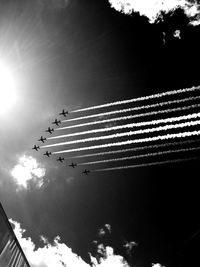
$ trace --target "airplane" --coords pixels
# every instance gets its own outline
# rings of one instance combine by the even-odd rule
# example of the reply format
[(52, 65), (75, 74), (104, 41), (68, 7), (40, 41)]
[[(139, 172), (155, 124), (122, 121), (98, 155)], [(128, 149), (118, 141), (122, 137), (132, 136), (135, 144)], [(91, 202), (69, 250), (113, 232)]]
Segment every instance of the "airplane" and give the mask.
[(41, 136), (41, 138), (37, 141), (40, 141), (44, 143), (46, 140), (46, 138)]
[(78, 165), (77, 164), (72, 162), (69, 166), (73, 168), (74, 168)]
[(37, 152), (39, 148), (40, 150), (40, 147), (35, 145), (34, 146), (32, 149), (35, 149)]
[(86, 170), (81, 173), (87, 175), (88, 175), (89, 172), (90, 174), (90, 170), (84, 169)]
[(54, 130), (53, 128), (52, 128), (48, 127), (48, 129), (44, 132), (49, 132), (51, 135)]
[(63, 115), (65, 118), (68, 113), (69, 115), (69, 112), (64, 110), (64, 108), (60, 114), (59, 112), (59, 115)]
[(60, 120), (55, 119), (54, 123), (53, 121), (52, 124), (56, 124), (58, 127), (61, 122)]
[(60, 157), (56, 160), (61, 162), (65, 161), (63, 160), (65, 159)]
[(53, 153), (47, 151), (42, 155), (45, 155), (49, 157), (51, 157), (49, 156)]

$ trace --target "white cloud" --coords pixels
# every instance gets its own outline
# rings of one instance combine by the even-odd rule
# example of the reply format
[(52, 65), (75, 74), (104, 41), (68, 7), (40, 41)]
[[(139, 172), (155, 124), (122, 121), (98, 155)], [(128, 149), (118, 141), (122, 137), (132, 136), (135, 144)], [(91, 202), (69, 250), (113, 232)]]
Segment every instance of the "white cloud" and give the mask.
[(97, 252), (103, 256), (106, 255), (106, 249), (103, 244), (99, 244), (97, 247)]
[(176, 32), (175, 30), (173, 36), (176, 38), (181, 39), (180, 32), (181, 34), (180, 30), (176, 30)]
[(45, 174), (46, 170), (40, 163), (38, 163), (36, 159), (31, 156), (27, 156), (25, 155), (21, 157), (20, 157), (18, 161), (18, 164), (14, 166), (15, 167), (11, 170), (11, 174), (19, 186), (26, 188), (27, 188), (27, 183), (28, 181), (33, 179), (38, 187), (41, 187), (43, 184), (43, 178)]
[(191, 21), (191, 24), (195, 26), (196, 25), (200, 24), (200, 5), (197, 0), (195, 0), (191, 2), (188, 0), (134, 0), (108, 0), (113, 8), (120, 12), (127, 14), (130, 14), (134, 12), (139, 12), (141, 16), (142, 15), (148, 17), (150, 23), (154, 23), (156, 19), (157, 18), (161, 15), (161, 11), (163, 11), (167, 13), (176, 9), (180, 7), (184, 10), (185, 13)]
[(129, 267), (128, 263), (125, 261), (123, 257), (119, 255), (115, 255), (114, 252), (113, 248), (108, 246), (104, 247), (103, 243), (98, 246), (98, 251), (102, 256), (99, 260), (99, 264), (95, 257), (90, 256), (91, 258), (92, 263), (94, 267), (98, 266), (101, 267)]
[(25, 230), (21, 228), (20, 224), (10, 219), (10, 221), (14, 226), (14, 231), (17, 238), (31, 266), (32, 267), (61, 267), (66, 266), (70, 267), (74, 266), (81, 267), (89, 267), (89, 265), (82, 260), (79, 256), (72, 252), (72, 249), (66, 246), (68, 245), (65, 244), (60, 242), (60, 239), (58, 235), (54, 240), (54, 244), (52, 246), (45, 237), (40, 237), (43, 242), (44, 246), (41, 248), (36, 249), (35, 245), (32, 241), (31, 238), (24, 238), (22, 234), (26, 231)]
[(105, 228), (107, 228), (108, 232), (111, 233), (111, 225), (109, 224), (105, 224)]
[[(73, 253), (72, 249), (67, 246), (66, 244), (62, 243), (59, 236), (55, 237), (53, 245), (52, 243), (51, 245), (45, 237), (41, 236), (41, 241), (43, 242), (44, 246), (41, 248), (36, 249), (36, 247), (31, 238), (27, 238), (23, 237), (25, 230), (21, 228), (20, 224), (14, 220), (10, 219), (9, 221), (14, 225), (14, 232), (29, 262), (31, 267), (74, 267), (74, 266), (79, 267), (90, 267), (90, 265), (84, 261), (77, 254)], [(104, 245), (100, 244), (97, 249), (101, 252), (101, 256), (98, 263), (96, 258), (90, 255), (92, 264), (93, 267), (129, 267), (128, 263), (124, 259), (121, 255), (115, 255), (113, 248), (109, 247), (104, 247)], [(160, 267), (159, 265), (155, 267)]]

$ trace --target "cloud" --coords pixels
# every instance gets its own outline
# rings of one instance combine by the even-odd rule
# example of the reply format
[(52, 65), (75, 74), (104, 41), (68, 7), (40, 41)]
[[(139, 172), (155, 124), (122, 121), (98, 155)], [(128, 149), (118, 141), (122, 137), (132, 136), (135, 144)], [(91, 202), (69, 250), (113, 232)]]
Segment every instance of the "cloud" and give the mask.
[(118, 11), (127, 14), (131, 14), (134, 12), (139, 12), (141, 16), (146, 16), (149, 20), (150, 23), (154, 23), (159, 16), (161, 16), (161, 12), (168, 13), (169, 11), (173, 11), (179, 8), (182, 8), (187, 16), (190, 20), (190, 24), (194, 25), (195, 26), (200, 24), (200, 5), (197, 0), (192, 1), (186, 0), (164, 0), (166, 1), (160, 0), (109, 0), (111, 7), (112, 7)]
[(98, 236), (104, 236), (106, 233), (104, 229), (102, 228), (100, 229), (98, 229)]
[(109, 224), (105, 224), (105, 228), (107, 229), (110, 234), (111, 232), (111, 225)]
[(105, 247), (103, 244), (99, 244), (101, 245), (98, 245), (98, 253), (100, 253), (102, 255), (97, 262), (97, 259), (94, 257), (93, 257), (90, 255), (92, 263), (94, 267), (98, 266), (101, 267), (113, 267), (111, 266), (120, 267), (129, 267), (128, 263), (125, 261), (123, 257), (119, 255), (115, 255), (114, 252), (113, 248), (108, 246)]
[(41, 241), (43, 242), (44, 246), (41, 248), (36, 249), (36, 247), (31, 238), (24, 238), (23, 235), (25, 232), (25, 230), (21, 228), (20, 224), (14, 220), (10, 219), (9, 221), (14, 225), (14, 231), (17, 238), (31, 266), (32, 267), (62, 267), (66, 266), (70, 267), (74, 266), (81, 267), (88, 267), (89, 265), (82, 260), (79, 256), (72, 252), (72, 249), (66, 246), (68, 245), (65, 244), (60, 242), (60, 238), (59, 236), (55, 237), (53, 245), (52, 243), (51, 245), (45, 237), (41, 237)]
[(99, 238), (100, 236), (104, 236), (106, 233), (107, 232), (111, 233), (111, 225), (109, 224), (105, 224), (104, 227), (103, 227), (99, 229), (98, 230), (98, 234)]
[(135, 248), (138, 244), (136, 242), (132, 241), (128, 242), (128, 241), (122, 246), (125, 248), (126, 248), (127, 253), (130, 254), (132, 253), (134, 246)]
[(180, 32), (180, 30), (176, 30), (173, 35), (175, 38), (181, 39)]
[[(14, 226), (14, 232), (29, 262), (31, 267), (75, 267), (73, 266), (80, 267), (90, 267), (91, 265), (82, 260), (82, 258), (73, 252), (71, 248), (69, 248), (66, 244), (62, 243), (59, 236), (55, 237), (53, 244), (50, 244), (45, 237), (41, 236), (41, 240), (44, 246), (40, 248), (36, 248), (35, 244), (33, 242), (30, 237), (26, 238), (22, 236), (26, 231), (22, 229), (20, 223), (10, 219), (10, 223)], [(111, 266), (120, 267), (129, 267), (128, 263), (125, 260), (122, 256), (114, 254), (114, 249), (108, 246), (105, 247), (102, 243), (97, 248), (101, 255), (98, 260), (94, 257), (90, 255), (91, 262), (93, 267), (113, 267)], [(160, 267), (159, 265), (154, 267)]]
[(28, 181), (32, 180), (34, 181), (36, 186), (41, 187), (43, 184), (43, 178), (45, 175), (46, 169), (39, 163), (38, 163), (36, 159), (31, 156), (29, 156), (23, 155), (23, 156), (19, 158), (18, 162), (11, 171), (11, 174), (12, 176), (15, 180), (19, 187), (27, 188), (28, 182)]

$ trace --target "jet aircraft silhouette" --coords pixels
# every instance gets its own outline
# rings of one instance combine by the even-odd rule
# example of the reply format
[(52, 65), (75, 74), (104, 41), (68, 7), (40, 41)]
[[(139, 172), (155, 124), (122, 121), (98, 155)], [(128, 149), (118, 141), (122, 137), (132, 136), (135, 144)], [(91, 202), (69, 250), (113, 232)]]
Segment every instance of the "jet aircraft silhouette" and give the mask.
[(42, 136), (41, 137), (41, 138), (37, 140), (43, 142), (43, 144), (46, 140), (46, 138)]
[(56, 160), (59, 161), (62, 163), (64, 160), (64, 158), (62, 157), (60, 157)]
[(52, 128), (48, 127), (48, 129), (44, 132), (47, 132), (51, 134), (53, 134), (51, 133), (55, 130)]
[(59, 115), (63, 115), (65, 118), (68, 113), (69, 115), (69, 112), (64, 110), (64, 108), (60, 114), (59, 112)]
[(83, 174), (88, 175), (89, 172), (90, 174), (90, 170), (85, 169), (82, 173)]
[(77, 164), (72, 162), (69, 166), (73, 168), (74, 168), (78, 165)]
[(37, 152), (40, 148), (40, 147), (35, 145), (34, 146), (32, 149), (35, 149)]
[(52, 153), (47, 151), (42, 155), (45, 155), (49, 157), (50, 157), (51, 154), (52, 156)]
[(54, 123), (53, 121), (52, 124), (56, 124), (58, 127), (61, 122), (60, 120), (55, 119)]

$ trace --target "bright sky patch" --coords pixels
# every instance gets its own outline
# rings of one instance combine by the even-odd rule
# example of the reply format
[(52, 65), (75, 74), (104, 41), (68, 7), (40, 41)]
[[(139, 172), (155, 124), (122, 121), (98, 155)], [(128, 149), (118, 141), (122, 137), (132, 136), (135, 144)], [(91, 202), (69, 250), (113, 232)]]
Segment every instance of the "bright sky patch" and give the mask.
[(23, 187), (26, 188), (27, 188), (27, 182), (30, 180), (34, 179), (34, 182), (35, 180), (37, 186), (41, 187), (43, 183), (43, 179), (42, 178), (44, 177), (46, 170), (42, 165), (38, 163), (36, 159), (31, 156), (27, 156), (25, 155), (20, 158), (17, 165), (15, 165), (11, 172), (11, 174), (16, 181), (18, 185)]
[(141, 16), (142, 15), (148, 17), (150, 23), (154, 23), (156, 19), (160, 16), (162, 11), (166, 12), (167, 13), (176, 9), (180, 7), (184, 10), (186, 15), (190, 18), (191, 22), (191, 24), (195, 26), (200, 24), (200, 5), (196, 2), (198, 1), (193, 1), (192, 3), (187, 0), (133, 0), (109, 0), (109, 1), (112, 7), (118, 11), (126, 14), (130, 14), (134, 12), (139, 12)]
[(12, 76), (11, 73), (8, 68), (6, 68), (0, 61), (0, 115), (8, 111), (14, 104), (17, 98), (15, 90), (14, 81)]

